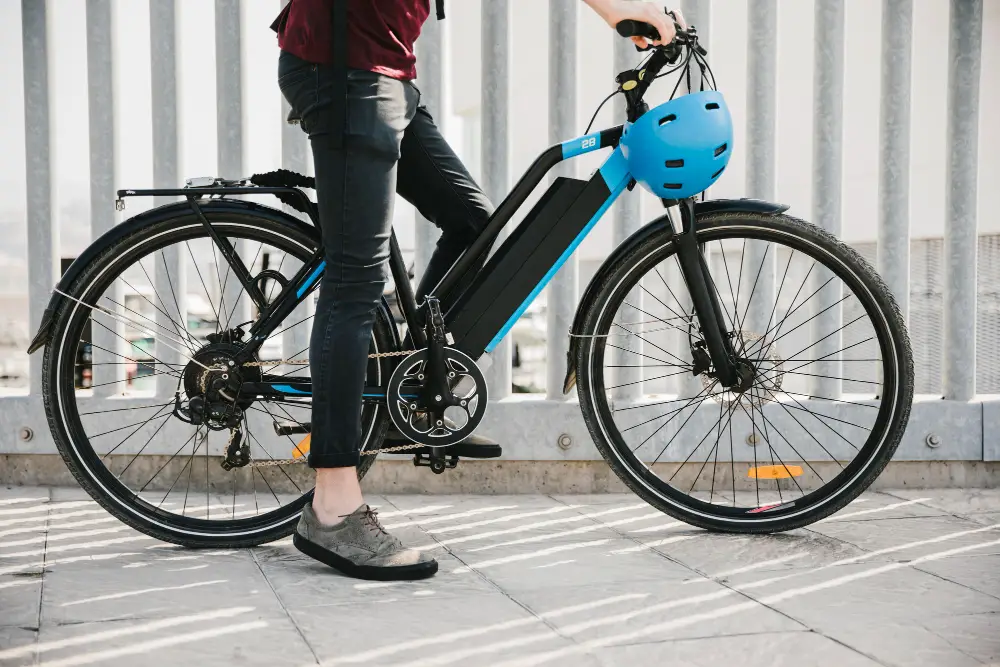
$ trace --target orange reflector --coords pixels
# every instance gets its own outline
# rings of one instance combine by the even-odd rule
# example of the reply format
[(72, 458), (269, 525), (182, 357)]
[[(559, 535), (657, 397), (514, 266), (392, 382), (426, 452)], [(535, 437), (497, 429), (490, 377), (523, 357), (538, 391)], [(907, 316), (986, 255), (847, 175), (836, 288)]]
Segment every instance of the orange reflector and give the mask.
[(802, 476), (803, 472), (802, 467), (793, 465), (789, 466), (781, 465), (774, 465), (770, 466), (762, 466), (749, 468), (748, 477), (758, 479), (779, 479)]
[(310, 450), (311, 438), (311, 434), (307, 434), (293, 449), (293, 458), (297, 459), (308, 454)]

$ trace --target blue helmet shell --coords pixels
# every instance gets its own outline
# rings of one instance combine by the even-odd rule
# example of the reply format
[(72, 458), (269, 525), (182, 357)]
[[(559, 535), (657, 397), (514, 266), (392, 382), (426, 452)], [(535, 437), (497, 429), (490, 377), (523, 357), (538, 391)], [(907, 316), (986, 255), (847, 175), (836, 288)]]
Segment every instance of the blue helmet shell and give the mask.
[(704, 91), (681, 96), (651, 109), (633, 123), (626, 123), (620, 145), (634, 179), (659, 198), (676, 199), (691, 197), (703, 191), (713, 184), (723, 172), (732, 154), (733, 130), (732, 119), (722, 94), (716, 91)]

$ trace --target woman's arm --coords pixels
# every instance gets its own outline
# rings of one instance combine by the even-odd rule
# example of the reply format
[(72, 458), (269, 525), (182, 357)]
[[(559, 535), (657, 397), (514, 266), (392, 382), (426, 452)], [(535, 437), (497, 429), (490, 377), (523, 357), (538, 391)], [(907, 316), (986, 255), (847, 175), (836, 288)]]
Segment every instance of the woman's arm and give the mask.
[[(673, 20), (665, 12), (663, 7), (653, 2), (643, 2), (628, 0), (582, 0), (613, 28), (622, 20), (631, 19), (645, 22), (654, 26), (660, 34), (661, 39), (652, 43), (658, 45), (664, 45), (670, 43), (674, 38), (676, 32)], [(633, 41), (640, 47), (644, 48), (649, 45), (649, 40), (643, 37), (632, 37)], [(687, 27), (680, 10), (673, 10), (677, 21), (682, 27)]]

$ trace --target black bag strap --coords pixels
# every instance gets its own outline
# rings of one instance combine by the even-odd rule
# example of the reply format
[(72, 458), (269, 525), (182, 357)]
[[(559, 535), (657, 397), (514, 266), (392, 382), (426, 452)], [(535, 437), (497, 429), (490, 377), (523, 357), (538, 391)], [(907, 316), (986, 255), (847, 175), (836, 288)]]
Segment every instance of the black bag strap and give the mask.
[(332, 18), (332, 41), (333, 95), (332, 123), (333, 131), (333, 148), (338, 149), (343, 148), (346, 125), (347, 89), (347, 51), (348, 28), (347, 10), (348, 0), (332, 0), (333, 7)]
[(444, 0), (436, 0), (436, 16), (437, 20), (441, 20), (445, 18)]

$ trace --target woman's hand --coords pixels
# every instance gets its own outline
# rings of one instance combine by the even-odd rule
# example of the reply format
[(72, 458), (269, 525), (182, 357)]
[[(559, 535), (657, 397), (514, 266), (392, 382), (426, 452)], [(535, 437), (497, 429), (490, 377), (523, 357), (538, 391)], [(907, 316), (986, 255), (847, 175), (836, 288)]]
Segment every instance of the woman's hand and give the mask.
[[(642, 21), (653, 25), (660, 35), (660, 39), (655, 41), (639, 36), (631, 38), (634, 43), (641, 48), (645, 48), (651, 45), (666, 45), (673, 41), (676, 31), (673, 20), (664, 10), (663, 6), (653, 2), (625, 0), (583, 0), (594, 10), (614, 29), (619, 22), (628, 19)], [(674, 10), (676, 21), (682, 28), (686, 29), (687, 25), (680, 11)]]

